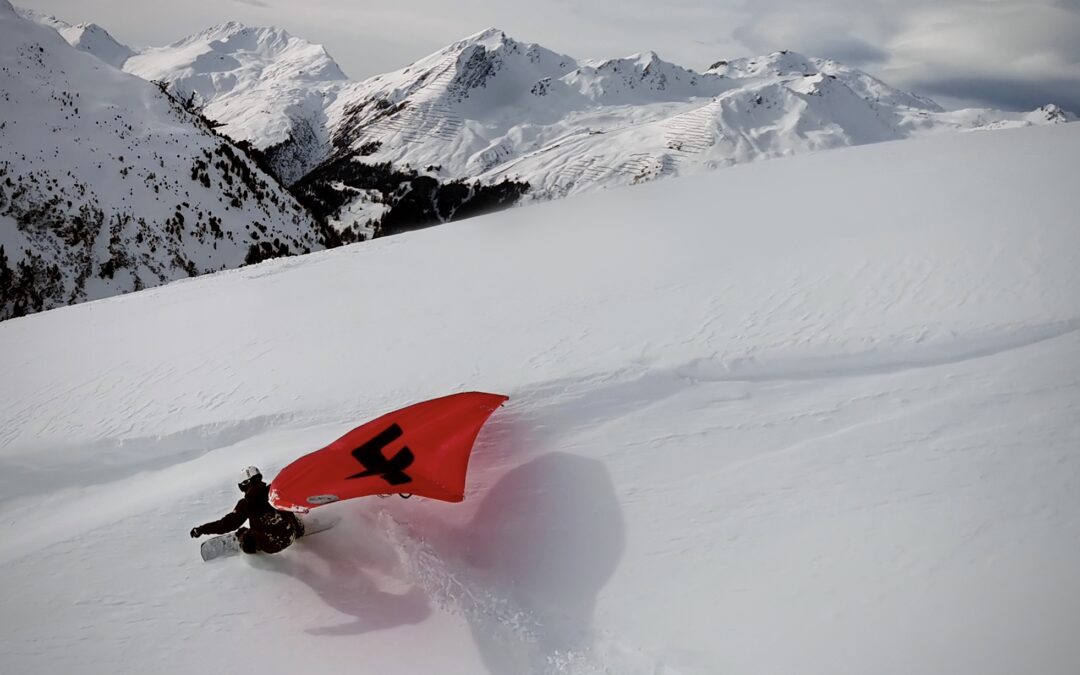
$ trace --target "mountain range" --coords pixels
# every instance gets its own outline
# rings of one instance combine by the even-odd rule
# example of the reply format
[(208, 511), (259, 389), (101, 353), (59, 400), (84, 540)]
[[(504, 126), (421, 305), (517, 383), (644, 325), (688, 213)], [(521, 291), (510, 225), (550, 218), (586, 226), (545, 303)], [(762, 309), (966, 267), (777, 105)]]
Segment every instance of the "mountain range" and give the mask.
[[(87, 139), (114, 148), (112, 156), (151, 162), (107, 120), (79, 123), (59, 98), (74, 93), (97, 108), (113, 106), (139, 118), (137, 143), (183, 149), (153, 171), (174, 186), (167, 199), (144, 180), (151, 167), (127, 167), (137, 178), (119, 189), (95, 190), (92, 201), (105, 217), (144, 218), (150, 231), (161, 232), (177, 212), (188, 222), (251, 220), (269, 230), (229, 224), (230, 253), (207, 254), (210, 240), (183, 239), (183, 247), (150, 265), (156, 273), (126, 272), (122, 283), (90, 282), (116, 267), (107, 264), (104, 226), (87, 236), (81, 266), (68, 270), (66, 245), (56, 239), (15, 237), (7, 252), (53, 250), (42, 261), (57, 265), (65, 282), (41, 302), (20, 304), (24, 311), (132, 290), (184, 274), (221, 269), (272, 255), (289, 254), (396, 233), (520, 203), (546, 200), (799, 153), (955, 131), (980, 130), (1071, 121), (1076, 117), (1052, 104), (1027, 113), (977, 109), (946, 111), (931, 100), (892, 87), (866, 73), (837, 62), (783, 51), (752, 58), (719, 60), (702, 73), (665, 61), (653, 52), (606, 60), (577, 59), (488, 28), (398, 70), (361, 81), (350, 80), (325, 49), (281, 30), (225, 22), (163, 47), (135, 49), (119, 42), (97, 24), (72, 25), (50, 16), (20, 10), (24, 17), (56, 31), (74, 50), (62, 50), (62, 42), (8, 13), (4, 20), (14, 38), (4, 44), (6, 92), (36, 79), (35, 97), (4, 105), (5, 119), (36, 131), (0, 138), (8, 157), (65, 151), (64, 161), (38, 165), (51, 176), (83, 167), (90, 173), (73, 179), (89, 185), (100, 180), (97, 158), (73, 163), (65, 154)], [(255, 215), (214, 194), (225, 177), (203, 176), (194, 166), (216, 151), (232, 153), (266, 190), (253, 190)], [(52, 54), (62, 61), (80, 64), (79, 76), (56, 80)], [(35, 66), (24, 61), (16, 41), (30, 50), (40, 42), (49, 58)], [(23, 204), (68, 198), (61, 193), (30, 197), (23, 190)], [(4, 169), (19, 178), (30, 168), (10, 159)], [(159, 127), (199, 140), (181, 142), (152, 130)], [(122, 234), (113, 249), (139, 258)], [(161, 100), (149, 108), (140, 102), (148, 97)], [(168, 208), (143, 209), (148, 200)]]
[[(543, 200), (761, 159), (946, 131), (1028, 125), (1073, 119), (1053, 104), (1027, 114), (981, 109), (947, 112), (931, 100), (898, 90), (863, 72), (837, 62), (783, 51), (752, 58), (718, 61), (702, 74), (663, 60), (654, 51), (608, 60), (580, 59), (516, 40), (494, 27), (454, 43), (399, 70), (356, 82), (349, 80), (324, 49), (275, 28), (254, 28), (231, 22), (210, 28), (165, 47), (144, 50), (123, 63), (125, 71), (165, 82), (178, 97), (191, 100), (230, 137), (250, 142), (265, 153), (278, 175), (340, 232), (368, 235), (399, 192), (416, 189), (416, 175), (443, 181), (475, 181), (481, 185), (525, 185), (524, 200)], [(424, 221), (452, 217), (436, 208)]]

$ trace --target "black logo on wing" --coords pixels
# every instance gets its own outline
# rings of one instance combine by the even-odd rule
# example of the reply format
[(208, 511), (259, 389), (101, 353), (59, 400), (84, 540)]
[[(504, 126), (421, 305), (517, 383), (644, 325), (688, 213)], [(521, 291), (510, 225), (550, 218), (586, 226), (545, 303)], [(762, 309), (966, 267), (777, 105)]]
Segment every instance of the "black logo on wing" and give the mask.
[(403, 447), (389, 459), (384, 456), (382, 451), (388, 445), (403, 435), (402, 429), (396, 423), (391, 426), (351, 452), (354, 457), (366, 470), (347, 477), (353, 479), (378, 475), (385, 479), (390, 485), (400, 485), (408, 483), (413, 479), (404, 472), (414, 461), (414, 455), (408, 447)]

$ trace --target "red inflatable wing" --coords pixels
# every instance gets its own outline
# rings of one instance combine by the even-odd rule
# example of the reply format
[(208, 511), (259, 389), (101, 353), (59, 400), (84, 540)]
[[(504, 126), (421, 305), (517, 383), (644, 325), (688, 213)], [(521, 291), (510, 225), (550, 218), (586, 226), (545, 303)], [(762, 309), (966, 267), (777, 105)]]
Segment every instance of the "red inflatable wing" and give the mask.
[(509, 398), (502, 395), (472, 392), (452, 395), (416, 404), (387, 414), (349, 432), (329, 445), (302, 457), (283, 468), (270, 485), (270, 502), (278, 509), (302, 512), (334, 501), (377, 494), (408, 493), (451, 502), (463, 500), (466, 470), (474, 441), (488, 417)]

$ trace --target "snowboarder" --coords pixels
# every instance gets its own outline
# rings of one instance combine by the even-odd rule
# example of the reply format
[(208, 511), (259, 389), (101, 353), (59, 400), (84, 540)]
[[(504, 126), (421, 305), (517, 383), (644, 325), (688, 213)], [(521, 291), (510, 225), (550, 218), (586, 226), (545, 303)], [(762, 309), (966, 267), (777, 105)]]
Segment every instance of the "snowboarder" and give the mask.
[[(220, 519), (192, 528), (190, 534), (192, 538), (210, 534), (225, 534), (234, 530), (240, 549), (245, 553), (253, 554), (257, 552), (274, 553), (284, 550), (296, 539), (304, 534), (304, 525), (294, 513), (276, 510), (269, 502), (269, 487), (264, 483), (259, 469), (251, 465), (243, 470), (238, 486), (244, 495), (232, 512)], [(247, 520), (249, 527), (242, 527)]]

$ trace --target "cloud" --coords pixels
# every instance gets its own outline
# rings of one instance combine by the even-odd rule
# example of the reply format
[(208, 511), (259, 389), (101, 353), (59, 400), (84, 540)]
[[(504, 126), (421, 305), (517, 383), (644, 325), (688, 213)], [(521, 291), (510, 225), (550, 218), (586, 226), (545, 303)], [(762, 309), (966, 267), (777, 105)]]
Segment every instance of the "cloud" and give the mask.
[(892, 85), (931, 95), (973, 100), (1010, 109), (1029, 109), (1053, 100), (1075, 110), (1080, 86), (1080, 0), (832, 0), (828, 5), (796, 0), (754, 0), (743, 5), (744, 18), (732, 34), (753, 53), (788, 48), (811, 55), (833, 58), (870, 71)]
[(913, 82), (914, 87), (930, 95), (964, 100), (999, 109), (1032, 110), (1050, 102), (1072, 112), (1080, 111), (1080, 88), (1076, 80), (1063, 80), (1045, 79), (1037, 81), (1002, 77), (956, 78), (940, 78)]
[(749, 53), (757, 54), (789, 49), (806, 55), (833, 59), (862, 68), (886, 62), (890, 56), (886, 51), (853, 34), (849, 27), (827, 17), (805, 20), (793, 14), (772, 14), (768, 21), (752, 21), (739, 26), (733, 32), (733, 37), (746, 46)]
[(855, 37), (848, 37), (834, 40), (826, 39), (822, 41), (820, 49), (815, 52), (816, 56), (833, 59), (863, 68), (886, 62), (889, 56), (887, 52)]
[(809, 55), (836, 58), (846, 56), (848, 61), (880, 62), (886, 59), (886, 52), (879, 46), (895, 28), (896, 2), (884, 2), (880, 0), (834, 0), (830, 2), (801, 2), (797, 0), (747, 0), (743, 5), (743, 20), (731, 31), (750, 51), (757, 53), (789, 48)]
[(231, 0), (234, 2), (261, 8), (267, 8), (271, 5), (261, 0)]
[(891, 57), (882, 72), (901, 83), (911, 83), (937, 93), (977, 99), (1015, 109), (1055, 101), (1076, 111), (1080, 86), (1080, 12), (1063, 9), (1058, 2), (999, 0), (987, 3), (956, 3), (956, 7), (942, 6), (913, 12), (885, 46)]

